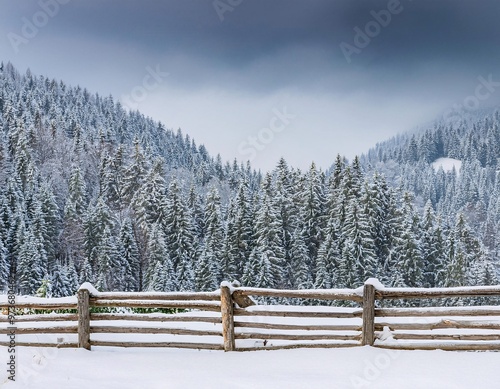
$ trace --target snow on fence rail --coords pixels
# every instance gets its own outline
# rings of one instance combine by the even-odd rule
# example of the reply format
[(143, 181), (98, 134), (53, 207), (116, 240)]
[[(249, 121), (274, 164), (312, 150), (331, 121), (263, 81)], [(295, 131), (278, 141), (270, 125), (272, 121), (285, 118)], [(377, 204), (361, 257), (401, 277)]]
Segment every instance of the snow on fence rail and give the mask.
[[(368, 345), (385, 348), (411, 349), (482, 350), (500, 350), (500, 306), (483, 306), (392, 308), (378, 307), (377, 300), (454, 298), (489, 296), (500, 296), (500, 286), (445, 288), (386, 288), (377, 281), (370, 278), (363, 287), (355, 289), (283, 290), (238, 287), (224, 282), (219, 290), (212, 292), (177, 292), (173, 293), (151, 292), (98, 292), (89, 283), (81, 286), (76, 296), (63, 298), (17, 297), (15, 305), (17, 346), (58, 347), (80, 347), (89, 349), (93, 346), (149, 347), (171, 347), (235, 351), (262, 349), (349, 347)], [(310, 299), (322, 301), (349, 301), (359, 304), (359, 307), (284, 305), (257, 305), (251, 297), (268, 297), (276, 299)], [(173, 309), (175, 313), (137, 313), (129, 308), (148, 309), (152, 308)], [(0, 334), (7, 334), (10, 330), (7, 315), (3, 313), (0, 317)], [(5, 295), (0, 297), (0, 307), (4, 313), (10, 308)], [(7, 341), (0, 341), (0, 345), (7, 346)], [(110, 313), (108, 308), (115, 308), (116, 312)]]

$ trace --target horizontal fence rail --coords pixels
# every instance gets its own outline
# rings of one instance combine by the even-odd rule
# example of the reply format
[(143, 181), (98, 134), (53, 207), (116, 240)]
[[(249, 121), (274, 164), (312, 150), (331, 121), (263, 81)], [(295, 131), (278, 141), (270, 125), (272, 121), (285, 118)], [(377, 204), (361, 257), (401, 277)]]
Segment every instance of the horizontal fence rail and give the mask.
[[(235, 351), (287, 349), (303, 347), (318, 348), (353, 347), (365, 345), (397, 349), (500, 350), (500, 306), (387, 307), (381, 302), (394, 300), (473, 299), (500, 296), (500, 286), (440, 288), (386, 288), (374, 279), (370, 279), (359, 289), (346, 289), (285, 290), (241, 287), (236, 283), (223, 282), (219, 290), (211, 292), (98, 292), (89, 284), (82, 285), (76, 296), (61, 298), (16, 297), (14, 305), (4, 296), (0, 296), (0, 336), (8, 334), (15, 328), (17, 346), (52, 347), (78, 347), (90, 350), (92, 346), (135, 347), (167, 347)], [(0, 341), (0, 346), (8, 346), (8, 341)], [(305, 299), (313, 305), (301, 305)], [(257, 304), (256, 300), (271, 302)]]

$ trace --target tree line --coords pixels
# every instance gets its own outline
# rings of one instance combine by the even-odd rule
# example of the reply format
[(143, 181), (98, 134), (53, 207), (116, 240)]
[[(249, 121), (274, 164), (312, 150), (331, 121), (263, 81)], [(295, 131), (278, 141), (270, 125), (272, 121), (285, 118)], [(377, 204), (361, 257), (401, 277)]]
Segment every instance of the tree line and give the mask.
[(272, 171), (265, 174), (253, 171), (249, 165), (223, 163), (220, 156), (214, 157), (179, 130), (175, 132), (136, 112), (127, 112), (110, 97), (104, 98), (77, 87), (27, 73), (22, 76), (8, 63), (0, 73), (1, 146), (0, 155), (0, 287), (5, 288), (9, 272), (15, 269), (19, 293), (59, 296), (72, 295), (82, 282), (91, 282), (101, 290), (141, 291), (214, 290), (224, 280), (238, 279), (246, 286), (285, 288), (303, 288), (358, 287), (368, 277), (376, 276), (389, 286), (435, 286), (482, 285), (496, 283), (496, 274), (487, 248), (469, 226), (466, 215), (460, 214), (452, 220), (429, 201), (420, 209), (408, 188), (391, 186), (382, 173), (367, 169), (357, 157), (350, 163), (339, 155), (331, 170), (325, 172), (313, 165), (306, 171), (290, 167), (283, 158)]

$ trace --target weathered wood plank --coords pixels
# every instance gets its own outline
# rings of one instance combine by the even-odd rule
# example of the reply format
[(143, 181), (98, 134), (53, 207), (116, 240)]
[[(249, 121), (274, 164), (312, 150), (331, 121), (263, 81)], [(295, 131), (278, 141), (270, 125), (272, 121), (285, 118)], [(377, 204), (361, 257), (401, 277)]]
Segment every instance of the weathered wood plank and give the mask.
[(95, 296), (91, 296), (91, 303), (97, 299), (102, 300), (148, 300), (169, 301), (173, 300), (182, 301), (190, 300), (209, 301), (220, 301), (220, 291), (215, 292), (171, 292), (173, 293), (167, 292), (99, 292), (99, 294)]
[(213, 323), (217, 324), (222, 322), (221, 317), (214, 317), (192, 316), (180, 316), (173, 314), (171, 315), (159, 316), (155, 314), (127, 314), (109, 313), (111, 314), (103, 313), (91, 313), (90, 318), (92, 320), (100, 321), (105, 320), (118, 320), (139, 321), (162, 322), (196, 322)]
[(357, 325), (344, 325), (340, 324), (326, 325), (311, 325), (289, 324), (262, 323), (247, 322), (240, 321), (235, 321), (234, 326), (237, 328), (258, 328), (265, 329), (288, 330), (305, 330), (338, 331), (361, 331), (361, 326)]
[(426, 308), (381, 308), (375, 309), (375, 315), (378, 317), (407, 317), (411, 316), (414, 317), (437, 316), (500, 316), (500, 308), (495, 309), (478, 307), (428, 307)]
[(274, 334), (252, 333), (236, 333), (235, 336), (236, 339), (261, 339), (265, 340), (270, 339), (278, 340), (276, 339), (287, 340), (348, 340), (359, 341), (361, 336), (362, 335), (348, 335), (326, 334), (306, 334), (302, 335), (290, 334)]
[(462, 340), (461, 343), (437, 343), (439, 342), (431, 343), (408, 343), (404, 342), (396, 343), (381, 342), (374, 345), (375, 347), (387, 349), (414, 350), (437, 350), (437, 349), (449, 351), (455, 351), (482, 350), (486, 351), (490, 350), (493, 351), (500, 350), (500, 343), (465, 343)]
[(221, 283), (221, 305), (222, 325), (222, 329), (224, 341), (224, 351), (234, 351), (235, 347), (234, 320), (234, 306), (232, 298), (232, 294), (230, 288), (225, 283)]
[(238, 291), (236, 291), (232, 293), (233, 300), (237, 305), (238, 307), (243, 308), (247, 308), (247, 307), (256, 305), (256, 303), (251, 297), (241, 294), (235, 293)]
[(274, 350), (288, 349), (307, 348), (336, 348), (353, 347), (357, 347), (361, 345), (359, 342), (353, 343), (348, 341), (340, 343), (324, 343), (326, 344), (314, 343), (291, 344), (283, 345), (272, 345), (261, 347), (240, 347), (236, 348), (236, 351), (251, 351)]
[(362, 309), (354, 312), (340, 312), (310, 311), (261, 311), (257, 310), (235, 309), (234, 314), (238, 316), (261, 316), (284, 317), (293, 317), (328, 318), (351, 318), (362, 317)]
[[(50, 299), (47, 299), (47, 302), (16, 302), (15, 307), (17, 309), (23, 309), (46, 310), (58, 310), (77, 309), (77, 304), (73, 303), (67, 303), (51, 302)], [(0, 302), (0, 309), (7, 309), (12, 306), (5, 302)]]
[(411, 333), (394, 333), (393, 336), (394, 339), (407, 340), (452, 340), (485, 341), (500, 340), (500, 334), (441, 334), (433, 334)]
[(397, 323), (381, 322), (375, 324), (375, 329), (380, 332), (386, 326), (393, 330), (428, 330), (452, 328), (459, 329), (489, 329), (500, 330), (500, 322), (482, 322), (446, 320), (442, 320), (438, 322), (424, 323)]
[[(26, 315), (21, 315), (15, 316), (15, 323), (26, 322), (46, 322), (69, 321), (77, 321), (78, 319), (77, 314), (30, 314)], [(4, 315), (0, 315), (0, 322), (8, 322), (8, 316)]]
[(197, 301), (166, 301), (152, 300), (148, 301), (134, 300), (117, 300), (95, 299), (91, 303), (92, 306), (99, 307), (119, 307), (142, 308), (153, 308), (176, 309), (197, 309), (211, 311), (220, 311), (220, 305), (218, 302)]
[(353, 290), (326, 289), (306, 290), (288, 290), (274, 289), (252, 288), (243, 287), (234, 291), (235, 296), (253, 296), (272, 297), (295, 298), (330, 300), (345, 300), (362, 302), (362, 296)]
[(125, 327), (113, 326), (90, 326), (91, 333), (117, 333), (130, 334), (128, 333), (137, 334), (163, 334), (186, 335), (213, 336), (222, 336), (222, 331), (202, 330), (195, 330), (183, 328), (176, 328), (154, 327), (143, 327), (129, 326)]
[[(65, 348), (77, 348), (79, 343), (73, 342), (51, 343), (45, 342), (30, 342), (16, 341), (16, 347), (37, 347), (44, 348), (48, 347)], [(4, 346), (8, 347), (9, 346), (9, 342), (0, 341), (0, 346)]]
[(222, 350), (224, 349), (223, 345), (206, 343), (192, 343), (170, 342), (128, 342), (110, 341), (92, 340), (91, 342), (92, 346), (122, 347), (144, 347), (167, 348), (199, 349), (216, 350)]
[(408, 299), (421, 298), (425, 299), (434, 298), (472, 297), (481, 296), (500, 296), (500, 286), (494, 286), (459, 287), (445, 288), (408, 288), (406, 291), (405, 288), (389, 288), (381, 289), (376, 291), (376, 299), (401, 299), (403, 298)]
[[(78, 326), (67, 326), (45, 327), (17, 327), (15, 331), (16, 335), (27, 334), (45, 334), (74, 333), (78, 333)], [(6, 328), (0, 328), (0, 334), (6, 334), (10, 333), (10, 330)]]

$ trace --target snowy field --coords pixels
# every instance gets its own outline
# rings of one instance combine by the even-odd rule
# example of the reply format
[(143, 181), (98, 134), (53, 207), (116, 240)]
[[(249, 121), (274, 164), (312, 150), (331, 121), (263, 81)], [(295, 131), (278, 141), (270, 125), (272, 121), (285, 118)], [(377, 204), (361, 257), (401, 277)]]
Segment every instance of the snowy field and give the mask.
[[(223, 353), (225, 352), (169, 349), (131, 349), (95, 347), (92, 351), (77, 349), (46, 349), (18, 348), (17, 382), (7, 382), (5, 373), (1, 373), (1, 388), (102, 389), (144, 389), (229, 388), (233, 389), (254, 388), (325, 388), (444, 389), (500, 388), (499, 371), (500, 353), (494, 352), (397, 351), (392, 351), (369, 347), (334, 349), (306, 349)], [(0, 346), (0, 355), (7, 356), (7, 349)]]

